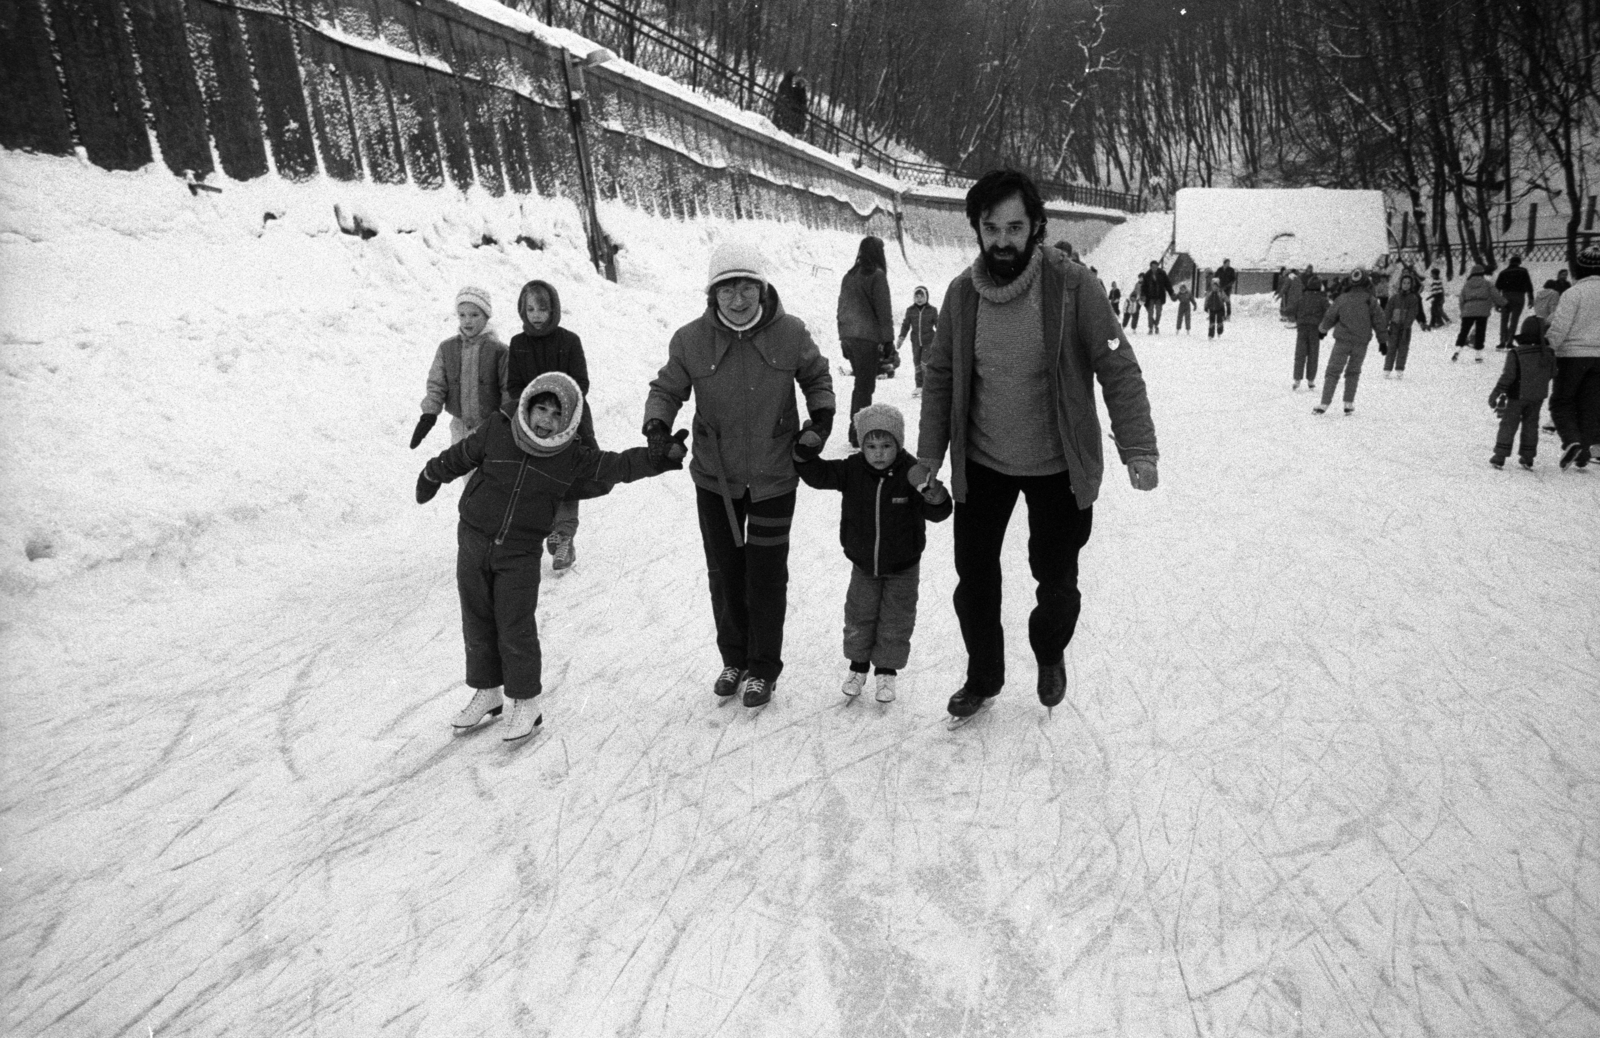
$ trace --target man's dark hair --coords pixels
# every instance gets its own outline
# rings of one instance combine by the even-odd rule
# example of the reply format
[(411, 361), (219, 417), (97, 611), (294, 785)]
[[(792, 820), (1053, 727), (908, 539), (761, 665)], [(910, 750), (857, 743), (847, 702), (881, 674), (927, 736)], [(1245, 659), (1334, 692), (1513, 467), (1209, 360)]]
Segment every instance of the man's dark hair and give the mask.
[(1013, 194), (1020, 195), (1027, 215), (1035, 225), (1033, 233), (1042, 236), (1047, 219), (1042, 198), (1031, 178), (1017, 170), (1006, 168), (986, 172), (967, 192), (965, 205), (969, 224), (977, 232), (983, 214), (989, 211)]

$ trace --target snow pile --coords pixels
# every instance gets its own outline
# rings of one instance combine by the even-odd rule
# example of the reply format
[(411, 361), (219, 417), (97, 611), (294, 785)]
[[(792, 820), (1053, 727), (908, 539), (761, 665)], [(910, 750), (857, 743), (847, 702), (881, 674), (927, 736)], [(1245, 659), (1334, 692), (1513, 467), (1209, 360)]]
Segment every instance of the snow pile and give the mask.
[(1151, 260), (1163, 260), (1171, 244), (1173, 223), (1171, 212), (1150, 212), (1130, 216), (1126, 221), (1111, 228), (1096, 246), (1084, 256), (1085, 263), (1095, 267), (1108, 289), (1114, 280), (1125, 294), (1137, 277), (1146, 270)]
[(1376, 190), (1183, 188), (1176, 193), (1174, 219), (1176, 251), (1189, 254), (1201, 269), (1215, 269), (1227, 258), (1237, 270), (1277, 270), (1280, 266), (1303, 267), (1309, 263), (1319, 270), (1347, 270), (1357, 266), (1370, 266), (1388, 250), (1383, 193)]
[[(111, 173), (65, 159), (0, 152), (0, 338), (5, 376), (0, 392), (7, 450), (1, 471), (6, 503), (0, 518), (0, 587), (24, 588), (109, 561), (191, 556), (201, 535), (232, 530), (237, 536), (315, 536), (333, 526), (370, 523), (389, 515), (424, 453), (448, 444), (439, 431), (415, 454), (406, 448), (435, 346), (454, 331), (453, 296), (465, 282), (487, 287), (497, 307), (492, 326), (506, 342), (521, 326), (512, 311), (519, 285), (538, 276), (559, 285), (566, 323), (583, 337), (598, 370), (591, 402), (603, 440), (632, 442), (642, 414), (643, 389), (663, 358), (669, 332), (704, 306), (704, 264), (716, 240), (726, 233), (759, 233), (787, 307), (805, 319), (822, 348), (838, 357), (833, 317), (838, 280), (854, 257), (858, 237), (773, 224), (735, 229), (724, 222), (662, 222), (619, 205), (602, 209), (602, 223), (623, 246), (616, 286), (591, 270), (578, 210), (566, 201), (324, 181), (297, 185), (267, 177), (196, 197), (163, 170)], [(909, 267), (891, 244), (891, 282), (897, 307), (908, 304), (914, 284), (932, 282), (964, 261), (960, 253), (912, 247)], [(369, 239), (340, 232), (340, 222), (377, 230)]]

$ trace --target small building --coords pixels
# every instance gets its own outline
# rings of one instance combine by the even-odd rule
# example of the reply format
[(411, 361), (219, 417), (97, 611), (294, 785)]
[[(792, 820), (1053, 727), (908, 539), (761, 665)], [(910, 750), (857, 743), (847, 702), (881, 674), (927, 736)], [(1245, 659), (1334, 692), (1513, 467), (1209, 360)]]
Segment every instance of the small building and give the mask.
[(1314, 188), (1182, 188), (1176, 194), (1174, 216), (1174, 251), (1190, 256), (1195, 266), (1197, 289), (1226, 258), (1238, 272), (1237, 295), (1271, 291), (1273, 276), (1283, 267), (1302, 271), (1308, 264), (1321, 273), (1344, 274), (1358, 266), (1369, 268), (1389, 251), (1384, 194), (1377, 190), (1343, 190)]

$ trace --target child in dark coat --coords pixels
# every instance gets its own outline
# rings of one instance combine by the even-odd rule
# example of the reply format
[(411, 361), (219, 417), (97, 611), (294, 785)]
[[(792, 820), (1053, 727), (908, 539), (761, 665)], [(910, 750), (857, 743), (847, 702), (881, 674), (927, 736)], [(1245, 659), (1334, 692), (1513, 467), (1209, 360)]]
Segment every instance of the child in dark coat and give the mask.
[(1403, 378), (1409, 351), (1412, 323), (1420, 319), (1423, 307), (1415, 278), (1407, 272), (1400, 277), (1398, 289), (1390, 297), (1385, 306), (1388, 340), (1386, 345), (1384, 369), (1385, 377)]
[(909, 334), (911, 341), (915, 383), (912, 396), (919, 396), (923, 382), (923, 355), (925, 347), (932, 343), (936, 330), (939, 309), (929, 303), (926, 286), (918, 286), (914, 293), (914, 303), (905, 312), (896, 348), (904, 344)]
[(1229, 303), (1226, 294), (1218, 282), (1212, 280), (1203, 305), (1208, 316), (1208, 338), (1219, 337), (1223, 334), (1224, 324)]
[(1321, 280), (1313, 276), (1308, 278), (1291, 314), (1297, 331), (1293, 368), (1293, 390), (1298, 391), (1303, 377), (1307, 382), (1307, 388), (1314, 391), (1322, 334), (1320, 324), (1329, 307), (1329, 300)]
[(1489, 405), (1500, 413), (1501, 419), (1490, 465), (1501, 469), (1511, 450), (1513, 438), (1520, 426), (1519, 465), (1531, 470), (1537, 450), (1540, 412), (1556, 368), (1555, 352), (1546, 343), (1544, 322), (1534, 313), (1524, 320), (1513, 349), (1507, 353), (1504, 369), (1489, 396)]
[(1188, 283), (1186, 282), (1179, 285), (1177, 289), (1177, 317), (1174, 331), (1185, 330), (1192, 334), (1192, 323), (1191, 316), (1194, 305), (1194, 301)]
[(794, 449), (795, 467), (801, 479), (813, 488), (842, 491), (840, 541), (853, 565), (845, 606), (844, 653), (850, 663), (842, 693), (853, 698), (863, 691), (869, 667), (876, 667), (876, 700), (881, 703), (894, 701), (896, 674), (907, 664), (916, 613), (921, 555), (926, 543), (925, 521), (941, 522), (952, 513), (953, 503), (948, 491), (903, 448), (905, 419), (895, 407), (873, 403), (853, 418), (861, 451), (841, 460), (820, 460), (817, 448), (798, 443)]
[[(554, 370), (565, 373), (575, 381), (586, 402), (590, 387), (585, 355), (580, 337), (562, 326), (560, 297), (553, 285), (541, 280), (532, 280), (524, 285), (519, 295), (517, 309), (524, 329), (510, 340), (507, 374), (509, 399), (519, 399), (524, 388), (538, 376)], [(565, 500), (559, 503), (547, 546), (555, 573), (563, 574), (576, 562), (575, 535), (579, 525), (578, 500)], [(578, 441), (588, 447), (598, 448), (590, 409), (585, 405), (577, 432)]]
[(475, 690), (469, 704), (454, 718), (453, 727), (464, 731), (503, 711), (502, 690), (513, 706), (503, 738), (509, 743), (527, 738), (543, 720), (531, 703), (541, 692), (541, 652), (535, 616), (540, 578), (541, 551), (563, 499), (602, 496), (617, 482), (630, 482), (682, 466), (686, 429), (661, 453), (642, 446), (620, 453), (600, 451), (577, 441), (584, 405), (577, 383), (565, 373), (548, 372), (530, 381), (517, 402), (494, 413), (471, 434), (427, 463), (417, 480), (416, 499), (421, 504), (433, 499), (442, 483), (473, 474), (459, 501), (457, 580), (466, 657), (466, 683)]

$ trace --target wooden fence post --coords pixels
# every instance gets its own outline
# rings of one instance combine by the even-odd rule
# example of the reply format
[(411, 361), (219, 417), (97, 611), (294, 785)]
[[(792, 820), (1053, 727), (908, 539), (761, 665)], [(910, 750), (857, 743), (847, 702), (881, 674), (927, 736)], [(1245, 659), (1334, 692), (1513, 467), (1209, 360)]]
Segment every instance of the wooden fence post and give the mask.
[(1526, 251), (1531, 252), (1534, 246), (1538, 217), (1538, 202), (1529, 203), (1528, 222), (1526, 240)]

